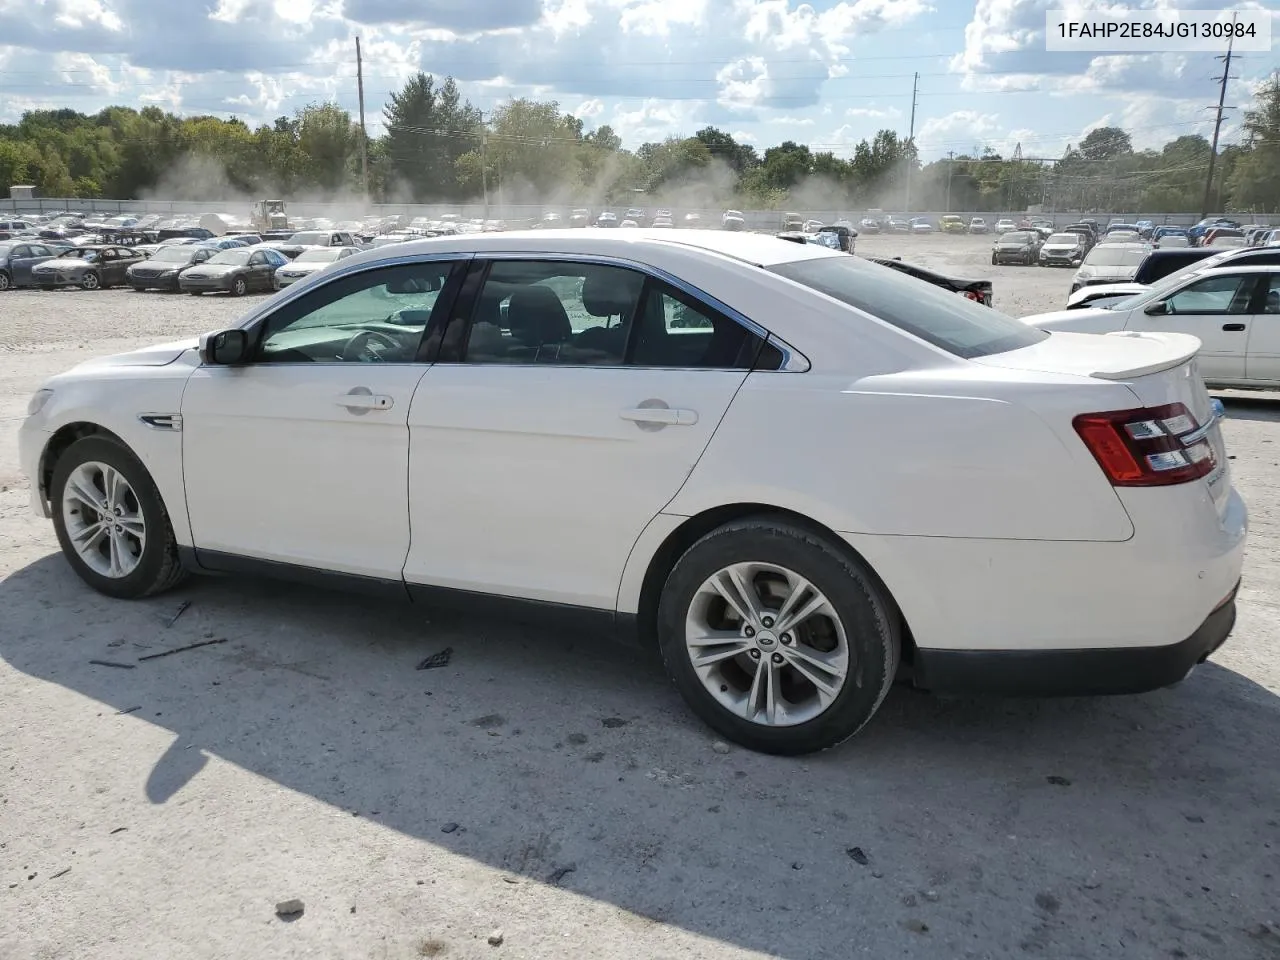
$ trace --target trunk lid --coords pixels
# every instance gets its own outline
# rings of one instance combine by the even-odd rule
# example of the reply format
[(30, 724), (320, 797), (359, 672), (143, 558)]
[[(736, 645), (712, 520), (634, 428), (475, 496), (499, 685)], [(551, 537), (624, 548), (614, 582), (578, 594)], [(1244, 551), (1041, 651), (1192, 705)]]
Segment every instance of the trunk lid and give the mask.
[[(1034, 345), (1015, 351), (979, 358), (973, 361), (987, 366), (1081, 376), (1125, 385), (1136, 397), (1135, 407), (1153, 407), (1180, 402), (1191, 412), (1200, 428), (1208, 427), (1205, 435), (1213, 449), (1216, 463), (1214, 470), (1199, 482), (1206, 484), (1221, 516), (1225, 511), (1231, 488), (1227, 458), (1220, 425), (1221, 405), (1210, 397), (1195, 359), (1202, 343), (1197, 337), (1177, 333), (1125, 331), (1105, 334), (1054, 333)], [(1102, 412), (1082, 409), (1079, 413)]]

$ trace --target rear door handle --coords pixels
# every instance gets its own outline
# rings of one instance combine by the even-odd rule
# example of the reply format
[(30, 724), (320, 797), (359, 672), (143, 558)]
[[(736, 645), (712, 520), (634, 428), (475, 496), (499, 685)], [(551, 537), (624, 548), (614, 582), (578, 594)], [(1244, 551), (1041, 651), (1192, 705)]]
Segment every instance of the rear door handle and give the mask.
[(1243, 323), (1227, 323), (1222, 326), (1222, 331), (1233, 332), (1242, 332), (1246, 330), (1246, 325)]
[(623, 419), (639, 423), (647, 423), (667, 425), (692, 425), (697, 423), (698, 419), (696, 411), (685, 409), (662, 407), (638, 407), (621, 410), (620, 415)]
[(393, 405), (393, 397), (386, 395), (378, 395), (370, 393), (352, 393), (340, 395), (335, 399), (337, 404), (351, 410), (383, 410), (390, 409)]

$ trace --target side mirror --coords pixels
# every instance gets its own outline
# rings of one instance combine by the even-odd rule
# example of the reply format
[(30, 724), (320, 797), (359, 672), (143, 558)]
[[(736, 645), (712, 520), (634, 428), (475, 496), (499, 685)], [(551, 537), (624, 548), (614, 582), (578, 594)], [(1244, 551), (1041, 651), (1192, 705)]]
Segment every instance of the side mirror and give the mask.
[(1167, 303), (1164, 301), (1158, 301), (1147, 306), (1143, 312), (1147, 315), (1155, 316), (1164, 315), (1168, 313)]
[(250, 343), (247, 331), (240, 329), (229, 329), (203, 335), (200, 340), (200, 355), (202, 363), (210, 365), (235, 365), (245, 363), (249, 358)]

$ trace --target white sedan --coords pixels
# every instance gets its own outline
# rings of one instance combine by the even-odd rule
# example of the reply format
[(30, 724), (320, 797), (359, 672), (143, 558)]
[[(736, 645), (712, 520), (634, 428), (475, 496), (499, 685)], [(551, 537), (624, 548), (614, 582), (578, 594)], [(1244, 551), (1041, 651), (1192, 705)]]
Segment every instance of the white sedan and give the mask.
[(325, 269), (337, 262), (360, 252), (360, 248), (353, 246), (339, 246), (337, 247), (320, 247), (303, 250), (295, 259), (277, 268), (274, 275), (278, 286), (284, 287)]
[(429, 239), (361, 253), (261, 303), (230, 329), (84, 364), (46, 382), (32, 398), (19, 441), (36, 511), (51, 519), (68, 563), (86, 583), (110, 597), (139, 598), (172, 587), (188, 572), (242, 572), (348, 585), (417, 601), (567, 618), (655, 643), (688, 705), (721, 735), (757, 750), (796, 755), (840, 743), (868, 723), (900, 670), (921, 688), (954, 693), (1085, 694), (1137, 692), (1176, 683), (1229, 636), (1246, 535), (1246, 508), (1234, 489), (1214, 406), (1193, 368), (1197, 339), (1173, 334), (1109, 337), (1046, 332), (895, 271), (824, 247), (743, 232), (542, 230)]
[(1046, 330), (1091, 333), (1166, 331), (1191, 335), (1201, 341), (1198, 369), (1208, 383), (1216, 387), (1280, 388), (1280, 266), (1232, 263), (1179, 275), (1131, 297), (1100, 301), (1102, 306), (1077, 308), (1025, 317), (1024, 322)]

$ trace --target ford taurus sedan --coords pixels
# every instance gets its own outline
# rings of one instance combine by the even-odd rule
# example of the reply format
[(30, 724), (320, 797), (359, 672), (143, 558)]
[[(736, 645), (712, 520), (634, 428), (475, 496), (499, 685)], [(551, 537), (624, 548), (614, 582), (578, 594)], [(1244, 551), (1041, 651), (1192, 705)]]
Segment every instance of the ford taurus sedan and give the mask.
[(13, 241), (0, 242), (0, 292), (23, 286), (30, 286), (34, 284), (33, 269), (39, 264), (54, 258), (61, 252), (37, 240), (20, 239)]
[(157, 289), (174, 292), (179, 290), (179, 274), (186, 268), (204, 263), (219, 252), (216, 247), (198, 242), (191, 244), (178, 243), (162, 245), (147, 259), (131, 265), (126, 272), (126, 279), (135, 291), (142, 292), (148, 289)]
[(207, 292), (226, 292), (239, 297), (250, 291), (268, 291), (276, 289), (275, 270), (291, 262), (284, 254), (274, 249), (240, 247), (221, 251), (202, 263), (182, 270), (177, 277), (182, 292), (198, 295)]
[(230, 328), (81, 365), (44, 383), (31, 399), (19, 444), (36, 511), (51, 520), (68, 563), (84, 582), (110, 597), (139, 598), (170, 588), (190, 572), (239, 572), (353, 586), (423, 603), (541, 615), (584, 625), (584, 638), (619, 631), (657, 646), (672, 681), (694, 711), (723, 736), (758, 750), (792, 755), (831, 746), (857, 733), (875, 713), (904, 663), (914, 684), (939, 692), (1042, 694), (1128, 693), (1174, 684), (1224, 642), (1232, 627), (1247, 526), (1214, 408), (1195, 369), (1196, 338), (1156, 332), (1121, 337), (1047, 332), (857, 256), (745, 232), (547, 230), (431, 239), (361, 253), (259, 304)]

